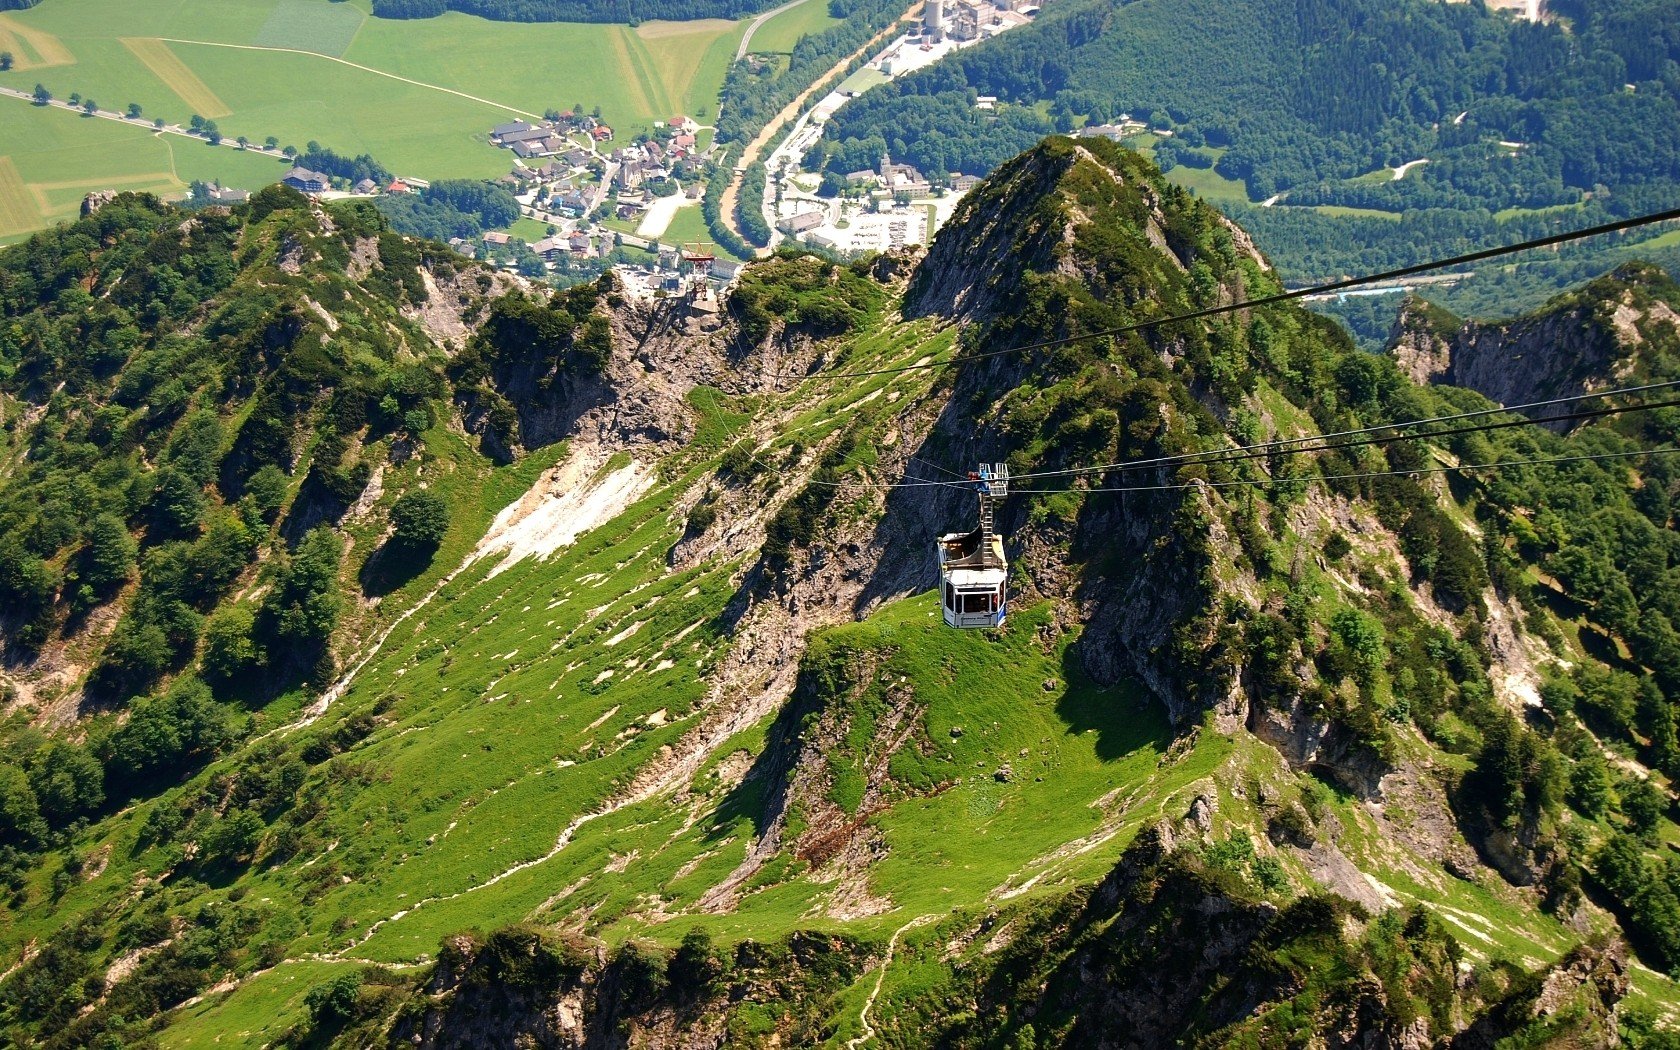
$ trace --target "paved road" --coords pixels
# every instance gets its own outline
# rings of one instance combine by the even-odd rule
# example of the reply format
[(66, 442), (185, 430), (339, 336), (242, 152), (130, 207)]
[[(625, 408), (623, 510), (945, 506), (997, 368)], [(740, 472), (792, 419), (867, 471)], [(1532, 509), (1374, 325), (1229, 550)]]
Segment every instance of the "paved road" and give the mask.
[(747, 55), (752, 38), (758, 29), (765, 23), (776, 16), (803, 3), (812, 2), (819, 2), (819, 0), (790, 0), (786, 3), (756, 17), (748, 27), (738, 47), (735, 60), (740, 61)]
[[(151, 132), (182, 136), (204, 144), (209, 144), (207, 139), (179, 125), (167, 124), (160, 128), (142, 119), (136, 120), (128, 118), (125, 114), (98, 108), (91, 116), (98, 118), (117, 121), (126, 125)], [(64, 100), (55, 98), (46, 104), (46, 108), (60, 109), (84, 118), (90, 115), (78, 105), (73, 105)], [(262, 146), (253, 144), (244, 147), (245, 151), (281, 160), (288, 160), (281, 150), (269, 150)], [(36, 105), (32, 93), (7, 87), (0, 87), (0, 94), (27, 102), (32, 105)], [(225, 137), (217, 144), (234, 149), (241, 149), (235, 138)]]
[[(736, 163), (737, 168), (743, 170), (755, 161), (768, 143), (787, 122), (798, 115), (807, 101), (837, 73), (841, 72), (856, 59), (869, 53), (884, 41), (891, 39), (900, 22), (919, 17), (924, 0), (916, 0), (905, 13), (857, 50), (839, 60), (835, 65), (815, 79), (810, 85), (774, 116), (745, 148)], [(742, 175), (736, 174), (727, 184), (720, 203), (721, 221), (739, 236), (741, 232), (735, 216)], [(758, 249), (756, 255), (768, 254), (768, 249)]]

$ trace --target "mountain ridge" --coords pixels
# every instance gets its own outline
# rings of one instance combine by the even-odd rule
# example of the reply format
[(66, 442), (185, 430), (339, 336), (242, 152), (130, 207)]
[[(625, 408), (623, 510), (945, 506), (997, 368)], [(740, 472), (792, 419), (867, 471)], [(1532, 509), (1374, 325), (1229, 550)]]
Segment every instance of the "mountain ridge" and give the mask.
[[(687, 1028), (740, 1042), (1054, 1043), (1081, 1035), (1125, 1046), (1142, 1032), (1100, 1027), (1106, 1009), (1210, 1045), (1298, 1036), (1418, 1047), (1519, 1033), (1553, 1046), (1639, 1028), (1672, 999), (1662, 922), (1672, 707), (1593, 639), (1658, 660), (1666, 584), (1591, 574), (1667, 554), (1660, 457), (1631, 471), (1523, 466), (1519, 484), (1408, 476), (1431, 463), (1655, 446), (1659, 433), (1632, 419), (1560, 437), (1535, 428), (1255, 462), (1206, 455), (1243, 444), (1418, 418), (1487, 401), (1468, 391), (1415, 386), (1392, 361), (1361, 353), (1331, 322), (1284, 304), (1093, 341), (1086, 333), (1265, 293), (1276, 280), (1226, 220), (1117, 146), (1052, 139), (999, 171), (927, 253), (844, 265), (787, 251), (748, 268), (722, 315), (626, 300), (611, 280), (545, 297), (497, 287), (488, 272), (382, 233), (364, 211), (268, 195), (203, 227), (229, 239), (233, 296), (179, 309), (146, 345), (171, 346), (220, 313), (261, 318), (284, 367), (342, 358), (368, 416), (342, 431), (336, 392), (295, 415), (283, 497), (259, 542), (272, 556), (205, 613), (204, 635), (170, 684), (84, 729), (91, 761), (141, 753), (137, 726), (198, 726), (170, 773), (145, 765), (121, 808), (96, 801), (8, 856), (13, 903), (0, 937), (18, 964), (0, 983), (0, 1024), (54, 1046), (141, 1035), (136, 1019), (166, 1019), (157, 1041), (190, 1046), (223, 1035), (282, 1043), (663, 1044)], [(1091, 475), (1028, 483), (1000, 515), (1014, 568), (1011, 626), (998, 633), (939, 627), (931, 539), (974, 513), (966, 488), (894, 484), (983, 460)], [(347, 600), (300, 687), (275, 695), (228, 694), (211, 657), (248, 667), (272, 622), (308, 626), (331, 595)], [(169, 212), (121, 197), (66, 236), (63, 288), (140, 246), (178, 249)], [(151, 359), (135, 356), (30, 422), (35, 445), (69, 456), (82, 418), (139, 427), (104, 403)], [(213, 449), (245, 479), (268, 372), (253, 389), (205, 381), (186, 396), (231, 415)], [(15, 291), (0, 352), (7, 379), (41, 363), (15, 333), (99, 315), (103, 306)], [(3, 742), (5, 800), (59, 799), (38, 737), (14, 717)], [(208, 517), (224, 514), (221, 466), (186, 414), (141, 439), (194, 466)], [(333, 260), (377, 258), (367, 275), (452, 344), (395, 311), (337, 309)], [(398, 502), (424, 491), (447, 504), (443, 537), (422, 560), (400, 544)], [(287, 541), (280, 530), (312, 476), (319, 492), (367, 514)], [(1160, 948), (1160, 972), (1191, 974), (1168, 1010), (1141, 993), (1135, 961)], [(150, 478), (133, 522), (168, 521), (191, 487)], [(381, 438), (385, 391), (420, 390), (428, 418)], [(1, 536), (48, 536), (34, 500), (0, 504)], [(946, 368), (879, 372), (1065, 337), (1073, 342)], [(381, 331), (409, 341), (391, 360), (426, 372), (400, 381), (366, 351)], [(1203, 922), (1228, 924), (1218, 966), (1193, 953)], [(1545, 579), (1600, 580), (1571, 606), (1552, 599)], [(78, 534), (40, 563), (57, 571), (92, 541)], [(1000, 265), (1003, 246), (1033, 245), (1015, 282)], [(1201, 458), (1141, 470), (1111, 466), (1164, 456)], [(398, 551), (394, 579), (377, 572), (373, 549)], [(1624, 930), (1645, 966), (1618, 968)], [(1433, 978), (1450, 952), (1463, 981)]]

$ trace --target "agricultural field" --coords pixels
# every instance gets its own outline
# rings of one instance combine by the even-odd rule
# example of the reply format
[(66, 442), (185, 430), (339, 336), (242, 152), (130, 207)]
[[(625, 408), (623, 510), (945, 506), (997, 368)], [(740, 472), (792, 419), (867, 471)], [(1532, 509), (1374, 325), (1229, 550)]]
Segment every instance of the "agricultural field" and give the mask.
[(752, 36), (751, 50), (756, 53), (789, 53), (802, 37), (818, 33), (835, 25), (840, 21), (829, 14), (827, 0), (806, 0), (769, 20)]
[(146, 126), (78, 116), (59, 110), (48, 110), (13, 99), (0, 99), (0, 242), (12, 241), (49, 224), (74, 217), (85, 194), (102, 189), (145, 191), (168, 197), (181, 195), (192, 180), (216, 180), (230, 186), (254, 189), (275, 181), (284, 168), (275, 159), (172, 135), (159, 135)]
[(695, 242), (703, 242), (712, 245), (715, 251), (723, 258), (738, 258), (721, 246), (713, 244), (711, 235), (706, 226), (699, 206), (686, 206), (678, 209), (675, 216), (663, 235), (659, 239), (665, 243), (678, 245)]
[(539, 115), (548, 108), (596, 107), (620, 132), (634, 133), (681, 111), (706, 124), (716, 114), (717, 94), (745, 23), (719, 20), (644, 23), (639, 26), (499, 23), (459, 14), (415, 22), (372, 19), (365, 0), (130, 0), (118, 6), (97, 0), (47, 0), (36, 8), (0, 16), (0, 45), (17, 55), (17, 68), (0, 76), (0, 85), (28, 91), (39, 81), (60, 98), (75, 92), (116, 110), (137, 102), (146, 116), (186, 124), (194, 114), (217, 120), (223, 134), (261, 141), (270, 136), (300, 147), (313, 139), (343, 154), (368, 152), (398, 172), (424, 177), (494, 177), (509, 161), (487, 143), (488, 128), (513, 117)]

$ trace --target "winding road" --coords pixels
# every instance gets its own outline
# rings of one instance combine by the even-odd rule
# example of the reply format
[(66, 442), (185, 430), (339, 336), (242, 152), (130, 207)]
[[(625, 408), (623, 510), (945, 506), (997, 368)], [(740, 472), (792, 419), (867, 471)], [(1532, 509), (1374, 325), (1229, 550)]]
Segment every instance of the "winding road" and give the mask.
[[(740, 237), (741, 231), (736, 216), (740, 185), (746, 168), (756, 161), (766, 146), (787, 122), (797, 117), (806, 103), (817, 91), (838, 73), (842, 73), (855, 60), (866, 55), (885, 40), (890, 40), (902, 21), (917, 18), (922, 8), (922, 0), (916, 0), (906, 12), (857, 50), (841, 59), (778, 112), (748, 144), (735, 164), (736, 174), (729, 182), (720, 201), (719, 214), (723, 223)], [(755, 254), (766, 255), (769, 249), (759, 249)]]
[(788, 0), (790, 1), (755, 17), (747, 29), (737, 49), (735, 60), (740, 62), (749, 52), (749, 47), (753, 36), (760, 27), (774, 17), (782, 13), (805, 3), (817, 2), (817, 0)]

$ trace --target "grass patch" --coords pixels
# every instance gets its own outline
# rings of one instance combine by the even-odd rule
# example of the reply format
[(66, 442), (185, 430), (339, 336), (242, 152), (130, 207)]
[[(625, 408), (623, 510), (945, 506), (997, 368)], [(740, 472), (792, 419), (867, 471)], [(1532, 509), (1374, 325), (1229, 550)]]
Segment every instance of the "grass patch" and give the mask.
[(845, 93), (858, 94), (891, 81), (891, 78), (876, 68), (865, 66), (858, 69), (839, 84), (837, 90)]
[(1248, 202), (1250, 198), (1245, 184), (1239, 180), (1228, 179), (1211, 168), (1197, 169), (1180, 165), (1165, 174), (1168, 181), (1192, 191), (1204, 199), (1219, 201)]
[(219, 119), (230, 115), (231, 111), (201, 79), (175, 55), (164, 41), (153, 38), (125, 38), (119, 41), (181, 100), (194, 114), (208, 118)]
[(686, 205), (678, 209), (666, 230), (659, 239), (662, 243), (680, 246), (686, 244), (703, 243), (720, 257), (744, 261), (748, 257), (736, 255), (713, 241), (702, 216), (700, 207)]
[(251, 42), (260, 46), (300, 49), (337, 57), (344, 54), (368, 16), (349, 3), (333, 3), (324, 7), (313, 0), (279, 0)]
[[(136, 101), (152, 117), (185, 124), (194, 113), (217, 119), (224, 134), (261, 141), (271, 135), (300, 148), (313, 139), (344, 153), (368, 152), (398, 171), (428, 178), (491, 178), (505, 170), (508, 157), (488, 144), (488, 128), (515, 116), (580, 105), (599, 108), (624, 138), (682, 111), (704, 122), (715, 116), (717, 95), (745, 23), (720, 20), (625, 25), (497, 22), (460, 14), (410, 21), (368, 18), (365, 5), (319, 0), (128, 0), (116, 5), (94, 0), (58, 0), (4, 16), (0, 32), (17, 43), (18, 69), (0, 75), (0, 83), (28, 91), (38, 79), (60, 98), (77, 91), (115, 109)], [(91, 178), (109, 170), (97, 164), (82, 173)], [(256, 49), (289, 47), (309, 54)]]
[(59, 39), (48, 33), (25, 26), (7, 15), (0, 14), (0, 50), (11, 51), (14, 59), (13, 70), (24, 71), (73, 63), (75, 58)]
[(7, 156), (0, 156), (0, 237), (18, 236), (38, 227), (34, 209), (30, 205), (28, 189), (14, 162)]
[(85, 194), (102, 189), (151, 192), (165, 197), (180, 196), (192, 180), (218, 180), (224, 184), (253, 190), (276, 181), (285, 168), (275, 159), (180, 137), (156, 134), (145, 124), (86, 118), (64, 111), (0, 99), (6, 110), (0, 128), (0, 220), (0, 238), (14, 238), (74, 216)]
[(831, 16), (824, 0), (803, 0), (805, 1), (777, 15), (761, 25), (752, 37), (750, 49), (756, 53), (791, 53), (794, 47), (803, 37), (821, 32), (838, 24), (839, 20)]
[(530, 244), (548, 237), (548, 224), (528, 217), (521, 217), (504, 230), (511, 235), (522, 239)]

